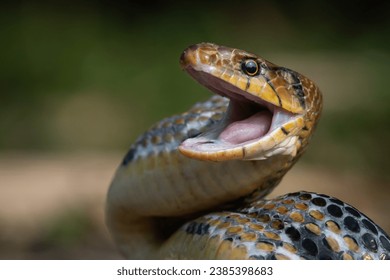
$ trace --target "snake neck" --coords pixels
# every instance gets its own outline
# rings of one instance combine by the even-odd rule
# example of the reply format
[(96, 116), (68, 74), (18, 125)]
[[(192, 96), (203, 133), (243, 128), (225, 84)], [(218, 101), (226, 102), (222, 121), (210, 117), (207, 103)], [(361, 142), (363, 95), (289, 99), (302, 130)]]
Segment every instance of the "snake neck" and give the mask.
[(211, 210), (217, 210), (229, 208), (243, 202), (249, 195), (258, 196), (263, 196), (270, 192), (278, 183), (290, 167), (293, 161), (285, 156), (275, 157), (262, 161), (231, 161), (216, 163), (190, 159), (177, 152), (163, 153), (158, 157), (148, 157), (119, 168), (109, 190), (107, 207), (106, 212), (107, 224), (120, 250), (127, 258), (142, 259), (152, 258), (156, 256), (161, 246), (172, 233), (185, 222)]

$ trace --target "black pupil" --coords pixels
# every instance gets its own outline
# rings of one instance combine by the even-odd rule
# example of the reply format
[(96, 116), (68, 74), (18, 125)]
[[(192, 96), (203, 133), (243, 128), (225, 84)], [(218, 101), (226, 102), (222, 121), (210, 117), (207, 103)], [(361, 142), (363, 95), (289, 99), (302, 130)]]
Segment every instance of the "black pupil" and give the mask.
[(256, 74), (258, 70), (258, 66), (256, 62), (253, 60), (248, 60), (244, 62), (243, 67), (242, 67), (245, 72), (249, 75), (254, 75)]

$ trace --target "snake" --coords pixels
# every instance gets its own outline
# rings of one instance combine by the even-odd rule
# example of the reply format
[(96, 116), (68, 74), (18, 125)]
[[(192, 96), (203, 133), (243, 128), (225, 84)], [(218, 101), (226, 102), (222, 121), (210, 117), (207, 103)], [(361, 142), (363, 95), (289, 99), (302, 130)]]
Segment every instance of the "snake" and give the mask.
[(180, 67), (200, 84), (214, 93), (208, 100), (197, 103), (184, 113), (171, 116), (160, 121), (135, 140), (117, 169), (107, 193), (105, 218), (108, 229), (119, 251), (128, 259), (339, 259), (390, 259), (390, 238), (377, 224), (356, 208), (332, 196), (301, 190), (271, 199), (267, 197), (306, 149), (320, 117), (323, 105), (323, 98), (319, 89), (313, 81), (296, 71), (272, 63), (253, 53), (212, 43), (200, 43), (188, 47), (180, 56)]

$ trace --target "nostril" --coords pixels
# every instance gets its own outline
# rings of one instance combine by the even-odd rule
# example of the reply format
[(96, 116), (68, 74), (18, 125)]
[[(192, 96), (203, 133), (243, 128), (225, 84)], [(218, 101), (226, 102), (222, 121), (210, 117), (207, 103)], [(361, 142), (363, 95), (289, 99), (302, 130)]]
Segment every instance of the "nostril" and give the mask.
[(187, 51), (186, 49), (185, 52), (184, 50), (180, 56), (180, 57), (179, 61), (182, 66), (184, 63), (185, 58)]

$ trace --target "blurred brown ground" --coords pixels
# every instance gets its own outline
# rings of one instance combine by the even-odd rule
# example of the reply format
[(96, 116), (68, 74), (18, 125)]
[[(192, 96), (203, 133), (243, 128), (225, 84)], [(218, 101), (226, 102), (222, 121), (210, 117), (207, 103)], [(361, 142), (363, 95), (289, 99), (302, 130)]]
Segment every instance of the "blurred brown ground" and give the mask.
[[(2, 229), (0, 237), (0, 259), (116, 259), (121, 258), (111, 241), (104, 223), (104, 205), (106, 192), (117, 165), (122, 157), (120, 154), (76, 154), (72, 155), (58, 154), (47, 155), (37, 154), (2, 154), (0, 161), (0, 178), (2, 185), (0, 189), (0, 225)], [(390, 232), (390, 220), (387, 215), (390, 211), (389, 197), (382, 195), (381, 188), (390, 187), (358, 174), (340, 173), (324, 169), (314, 168), (303, 164), (299, 164), (288, 173), (280, 186), (273, 192), (272, 196), (299, 190), (306, 190), (329, 194), (337, 197), (357, 207), (381, 226), (385, 231)]]
[(120, 159), (119, 155), (102, 154), (74, 155), (49, 155), (35, 154), (25, 155), (9, 154), (1, 156), (0, 165), (0, 177), (2, 188), (0, 188), (0, 225), (2, 229), (0, 233), (0, 259), (115, 259), (120, 258), (109, 238), (104, 222), (104, 205), (105, 195), (111, 178)]

